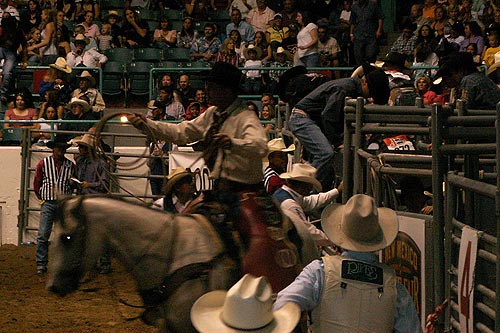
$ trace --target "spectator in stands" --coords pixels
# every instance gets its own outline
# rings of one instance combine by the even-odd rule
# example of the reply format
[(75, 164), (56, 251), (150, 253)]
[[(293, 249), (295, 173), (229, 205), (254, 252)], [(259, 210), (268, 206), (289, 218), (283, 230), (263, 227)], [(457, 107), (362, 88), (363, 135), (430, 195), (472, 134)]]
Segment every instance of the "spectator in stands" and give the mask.
[(209, 7), (210, 5), (208, 0), (186, 0), (185, 7), (185, 11), (188, 16), (191, 17), (197, 22), (207, 21), (209, 17)]
[[(317, 247), (335, 248), (335, 246), (322, 231), (309, 221), (306, 212), (323, 207), (337, 198), (343, 188), (339, 184), (339, 189), (335, 188), (323, 193), (321, 184), (316, 178), (316, 168), (310, 165), (301, 163), (294, 163), (291, 172), (285, 172), (280, 174), (280, 178), (285, 180), (285, 184), (276, 190), (273, 194), (273, 198), (278, 204), (282, 213), (290, 219), (294, 225), (301, 224), (306, 226)], [(318, 194), (310, 195), (313, 190)]]
[(244, 64), (244, 68), (249, 69), (244, 71), (245, 77), (243, 84), (243, 90), (248, 94), (260, 94), (262, 91), (263, 81), (262, 72), (256, 69), (262, 67), (262, 60), (259, 60), (262, 54), (262, 50), (257, 46), (250, 44), (245, 50), (244, 55), (246, 60)]
[(4, 15), (2, 14), (6, 13), (10, 15), (10, 17), (12, 17), (16, 19), (18, 21), (20, 20), (20, 16), (18, 11), (16, 7), (15, 6), (10, 4), (8, 0), (0, 0), (0, 18), (3, 19), (4, 17)]
[(156, 108), (160, 108), (162, 112), (164, 118), (162, 120), (185, 120), (185, 109), (180, 102), (175, 101), (173, 94), (174, 90), (172, 86), (162, 86), (159, 91), (159, 94), (157, 100), (151, 100), (148, 104), (148, 109), (147, 118), (153, 118), (153, 112)]
[(299, 31), (299, 28), (297, 24), (291, 24), (289, 27), (289, 32), (288, 37), (283, 39), (282, 46), (283, 48), (289, 52), (294, 60), (294, 64), (296, 63), (295, 59), (295, 55), (297, 51), (297, 35)]
[(496, 5), (490, 0), (483, 0), (483, 2), (478, 12), (478, 17), (480, 21), (484, 27), (488, 27), (493, 21), (494, 23), (494, 13), (496, 9)]
[[(16, 92), (14, 96), (15, 100), (14, 107), (10, 109), (7, 109), (4, 116), (4, 120), (34, 120), (38, 119), (38, 115), (36, 109), (34, 108), (32, 96), (28, 89), (23, 89)], [(39, 126), (33, 122), (33, 124), (27, 123), (4, 123), (4, 128), (36, 128)]]
[(179, 76), (177, 91), (178, 92), (180, 97), (181, 97), (181, 102), (185, 109), (188, 105), (195, 100), (195, 95), (196, 91), (195, 90), (191, 85), (190, 77), (186, 74), (183, 74)]
[(24, 69), (28, 64), (28, 50), (26, 37), (19, 25), (19, 22), (6, 11), (3, 13), (3, 17), (1, 23), (1, 27), (2, 33), (0, 37), (0, 59), (3, 59), (2, 72), (3, 77), (0, 90), (0, 100), (4, 105), (7, 101), (7, 98), (13, 85), (13, 71), (16, 64), (17, 53), (20, 52), (22, 56), (22, 63), (21, 68)]
[(108, 23), (104, 23), (101, 27), (100, 33), (96, 36), (96, 42), (98, 46), (98, 51), (103, 52), (109, 49), (117, 47), (115, 43), (114, 45), (113, 38), (111, 34), (111, 25)]
[(69, 66), (74, 67), (78, 66), (93, 67), (102, 67), (103, 64), (107, 62), (108, 58), (104, 54), (100, 53), (94, 48), (85, 51), (85, 49), (88, 43), (88, 38), (80, 34), (75, 37), (74, 45), (74, 49), (67, 56), (67, 62)]
[(98, 89), (95, 88), (96, 81), (94, 77), (87, 71), (83, 71), (79, 77), (78, 76), (79, 87), (74, 90), (72, 94), (72, 98), (82, 98), (82, 96), (87, 96), (89, 104), (94, 114), (96, 112), (98, 118), (101, 116), (106, 106), (102, 96)]
[[(373, 99), (374, 103), (384, 105), (388, 102), (390, 93), (387, 75), (381, 70), (366, 64), (363, 67), (364, 76), (328, 81), (318, 86), (315, 82), (321, 82), (321, 80), (312, 81), (311, 77), (306, 76), (307, 70), (300, 66), (295, 67), (284, 73), (278, 87), (280, 97), (283, 101), (292, 103), (293, 107), (291, 116), (288, 122), (289, 128), (307, 150), (310, 155), (309, 161), (318, 171), (317, 177), (325, 191), (331, 189), (335, 178), (333, 160), (334, 152), (333, 148), (342, 144), (343, 120), (345, 96), (349, 96), (353, 98), (360, 96)], [(306, 89), (309, 85), (312, 88)], [(306, 94), (302, 99), (298, 99)]]
[[(433, 66), (438, 66), (439, 62), (439, 57), (432, 50), (428, 44), (424, 43), (420, 43), (415, 47), (414, 54), (413, 66), (423, 66), (421, 67), (428, 66), (426, 67)], [(434, 69), (415, 69), (413, 75), (415, 77), (426, 74), (430, 76), (430, 77), (434, 77), (437, 71)]]
[(424, 24), (418, 29), (417, 33), (417, 37), (416, 44), (424, 43), (428, 45), (433, 51), (438, 45), (439, 39), (436, 39), (434, 31), (430, 25), (431, 24)]
[(294, 6), (293, 0), (284, 0), (283, 5), (283, 9), (280, 13), (282, 16), (282, 23), (283, 27), (289, 27), (291, 23), (296, 24), (296, 21), (297, 11)]
[(195, 102), (191, 102), (186, 109), (186, 120), (191, 120), (197, 118), (201, 113), (200, 114), (201, 109), (201, 106), (199, 102), (193, 101)]
[[(84, 29), (83, 25), (80, 24), (75, 26), (74, 30), (73, 37), (70, 44), (71, 49), (75, 49), (74, 41), (75, 43), (76, 36), (83, 35), (84, 35), (85, 27)], [(99, 48), (98, 47), (96, 40), (92, 38), (85, 37), (86, 43), (85, 50), (95, 49)]]
[(70, 21), (75, 22), (76, 6), (76, 5), (75, 1), (71, 0), (60, 0), (59, 2), (58, 0), (56, 6), (58, 11), (63, 11), (64, 13), (65, 19)]
[(204, 28), (204, 36), (196, 40), (192, 45), (190, 49), (190, 55), (191, 59), (195, 61), (212, 62), (215, 60), (216, 55), (219, 51), (221, 46), (221, 42), (219, 38), (215, 36), (214, 27), (212, 23), (206, 22)]
[(260, 102), (261, 100), (261, 103), (262, 107), (267, 105), (273, 108), (274, 110), (276, 103), (276, 102), (272, 93), (266, 92), (264, 93), (263, 93)]
[(259, 115), (259, 119), (262, 121), (272, 122), (270, 123), (264, 124), (263, 126), (267, 133), (271, 132), (269, 131), (274, 131), (276, 124), (275, 112), (274, 108), (268, 105), (263, 105)]
[(464, 32), (465, 36), (464, 34), (465, 39), (461, 42), (459, 52), (465, 52), (468, 45), (472, 43), (476, 43), (478, 50), (478, 54), (482, 54), (484, 46), (484, 40), (482, 34), (481, 28), (476, 21), (465, 22)]
[(231, 37), (227, 37), (224, 41), (221, 48), (221, 51), (217, 53), (216, 58), (216, 62), (220, 61), (229, 63), (236, 67), (240, 67), (242, 63), (243, 59), (236, 53), (235, 42)]
[(272, 195), (275, 191), (285, 184), (285, 180), (281, 179), (279, 175), (287, 171), (288, 159), (288, 153), (295, 151), (295, 146), (291, 145), (287, 148), (282, 138), (275, 138), (268, 141), (268, 153), (267, 158), (269, 162), (268, 166), (264, 169), (264, 185), (266, 192)]
[(422, 14), (424, 18), (430, 21), (433, 21), (435, 17), (435, 9), (436, 7), (435, 0), (424, 0), (424, 5), (422, 9)]
[[(64, 21), (65, 19), (63, 11), (58, 10), (56, 17), (57, 17), (56, 24), (56, 33), (58, 45), (59, 53), (61, 56), (65, 56), (70, 52), (71, 52), (70, 39), (71, 34), (69, 30)], [(64, 50), (64, 55), (61, 50), (62, 47)]]
[(184, 168), (178, 167), (170, 172), (167, 177), (167, 181), (163, 187), (161, 192), (164, 196), (153, 203), (153, 207), (161, 209), (171, 213), (186, 214), (192, 213), (193, 206), (202, 200), (203, 194), (200, 196), (195, 195), (194, 179), (192, 173)]
[[(337, 41), (334, 37), (329, 36), (327, 26), (321, 24), (318, 28), (318, 49), (320, 56), (320, 62), (321, 66), (326, 67), (338, 67), (340, 64), (341, 49)], [(335, 70), (335, 77), (340, 79), (340, 72)]]
[(497, 104), (500, 100), (500, 90), (497, 85), (481, 72), (478, 71), (477, 66), (474, 62), (470, 53), (462, 52), (451, 56), (441, 65), (436, 77), (441, 78), (445, 86), (457, 89), (456, 98), (462, 99), (467, 109), (487, 109), (494, 110)]
[(81, 24), (85, 29), (84, 35), (89, 38), (95, 38), (99, 31), (99, 27), (98, 25), (94, 23), (94, 16), (93, 12), (89, 11), (86, 11), (84, 16), (84, 20)]
[(357, 65), (360, 65), (366, 61), (369, 62), (374, 62), (378, 51), (377, 40), (382, 36), (383, 20), (384, 16), (379, 6), (374, 2), (367, 0), (359, 0), (358, 2), (353, 4), (351, 16), (351, 30), (350, 34), (353, 44), (355, 60)]
[(429, 77), (430, 76), (422, 75), (417, 77), (415, 80), (415, 87), (417, 92), (422, 99), (424, 104), (425, 105), (429, 105), (433, 104), (437, 96), (435, 92), (430, 89), (431, 85), (431, 81)]
[(298, 57), (299, 61), (307, 67), (317, 67), (321, 66), (320, 60), (320, 56), (318, 50), (318, 26), (312, 22), (308, 12), (304, 11), (299, 11), (297, 15), (297, 22), (300, 28), (297, 37), (297, 49)]
[(461, 5), (460, 7), (459, 18), (464, 24), (472, 19), (473, 19), (472, 10), (472, 1), (468, 0), (463, 0)]
[[(61, 102), (65, 104), (68, 103), (71, 97), (72, 89), (70, 85), (67, 77), (72, 71), (71, 67), (67, 63), (65, 59), (61, 57), (56, 59), (55, 63), (49, 65), (49, 69), (42, 79), (38, 92), (40, 96), (40, 100), (43, 102), (47, 100), (45, 95), (48, 90), (54, 89), (59, 92), (59, 98)], [(58, 115), (62, 118), (62, 113)]]
[(35, 171), (33, 184), (34, 192), (40, 204), (40, 218), (37, 239), (36, 261), (37, 269), (37, 274), (41, 275), (47, 273), (48, 253), (49, 240), (53, 223), (56, 218), (57, 198), (58, 194), (71, 195), (70, 179), (73, 175), (75, 171), (75, 165), (68, 159), (64, 157), (66, 150), (70, 145), (66, 142), (66, 138), (62, 135), (58, 135), (56, 139), (47, 143), (47, 147), (53, 150), (52, 155), (44, 158), (37, 165)]
[[(44, 123), (38, 123), (40, 131), (38, 138), (38, 145), (46, 145), (51, 138), (53, 134), (52, 132), (44, 132), (51, 130), (58, 130), (58, 123), (48, 123), (50, 122)], [(57, 108), (52, 105), (47, 104), (44, 108), (40, 110), (40, 115), (38, 119), (39, 121), (44, 120), (48, 120), (46, 121), (62, 119), (58, 117), (58, 112)], [(53, 89), (54, 94), (58, 94)], [(62, 107), (60, 104), (58, 107)], [(49, 92), (47, 94), (49, 97)]]
[(471, 54), (473, 58), (473, 61), (478, 65), (482, 64), (481, 63), (481, 56), (478, 52), (478, 48), (476, 43), (470, 43), (467, 47), (465, 51), (466, 52)]
[(88, 12), (92, 13), (92, 18), (95, 19), (93, 18), (99, 19), (101, 14), (100, 11), (100, 7), (98, 3), (96, 1), (92, 0), (81, 0), (77, 5), (75, 15), (75, 21), (79, 23), (84, 22), (88, 20), (87, 16)]
[(200, 105), (200, 114), (204, 113), (209, 106), (207, 102), (206, 94), (205, 93), (204, 89), (197, 89), (196, 92), (195, 99)]
[[(280, 46), (274, 54), (273, 58), (276, 60), (270, 63), (270, 67), (282, 67), (287, 68), (293, 66), (293, 57), (290, 52), (286, 50)], [(266, 85), (269, 92), (273, 94), (277, 92), (277, 85), (282, 74), (283, 74), (284, 70), (271, 70), (267, 72), (267, 74), (269, 79)]]
[(27, 10), (23, 11), (20, 17), (20, 27), (27, 36), (33, 28), (39, 28), (41, 21), (41, 10), (38, 2), (34, 0), (29, 0), (28, 3)]
[(487, 26), (485, 28), (485, 34), (487, 35), (490, 33), (488, 32), (494, 31), (498, 33), (500, 36), (500, 10), (498, 9), (496, 9), (494, 13), (494, 17), (493, 22), (492, 22)]
[(231, 22), (226, 25), (226, 36), (230, 36), (231, 31), (235, 30), (239, 31), (242, 40), (247, 44), (253, 41), (255, 34), (254, 30), (252, 26), (242, 19), (242, 15), (239, 9), (233, 8), (231, 11)]
[(53, 89), (49, 89), (46, 93), (45, 97), (46, 101), (41, 103), (39, 107), (40, 109), (39, 114), (39, 118), (45, 118), (46, 111), (48, 108), (52, 108), (56, 110), (56, 116), (55, 114), (56, 119), (61, 119), (64, 113), (64, 105), (67, 103), (63, 103), (60, 98), (59, 90)]
[(464, 33), (464, 28), (463, 24), (461, 20), (459, 20), (459, 7), (455, 5), (449, 5), (447, 9), (448, 15), (447, 24), (459, 35), (463, 35)]
[(266, 39), (272, 50), (274, 52), (281, 46), (284, 38), (288, 37), (289, 28), (282, 25), (283, 20), (283, 16), (280, 14), (275, 14), (270, 24), (271, 25), (266, 31)]
[(125, 17), (126, 19), (122, 26), (121, 33), (122, 37), (124, 40), (123, 44), (125, 47), (132, 48), (149, 47), (150, 43), (149, 34), (149, 26), (146, 21), (141, 20), (133, 9), (127, 8), (125, 11)]
[(69, 112), (66, 112), (61, 120), (78, 120), (82, 121), (85, 120), (89, 122), (64, 122), (59, 126), (59, 130), (64, 131), (71, 131), (80, 132), (81, 133), (76, 133), (68, 134), (68, 138), (73, 138), (79, 136), (83, 132), (87, 131), (100, 119), (100, 115), (96, 112), (92, 112), (88, 97), (85, 95), (83, 95), (79, 98), (74, 96), (71, 100), (66, 106), (69, 110)]
[(402, 23), (402, 32), (393, 44), (390, 50), (392, 52), (396, 52), (401, 53), (406, 55), (409, 61), (413, 57), (413, 53), (417, 42), (417, 36), (414, 35), (414, 31), (416, 30), (416, 26), (408, 20)]
[[(37, 28), (32, 28), (28, 36), (27, 45), (27, 47), (31, 47), (30, 46), (41, 42), (41, 31)], [(28, 51), (28, 65), (36, 65), (41, 63), (41, 54), (40, 49), (34, 49), (30, 51)]]
[(490, 66), (495, 62), (494, 55), (498, 52), (500, 51), (499, 36), (497, 32), (492, 31), (487, 37), (488, 43), (488, 47), (486, 48), (485, 49), (483, 57), (484, 64), (489, 67)]
[(256, 32), (258, 31), (265, 32), (269, 26), (269, 22), (274, 18), (275, 12), (267, 6), (266, 0), (256, 0), (257, 7), (250, 10), (246, 21), (252, 26), (254, 31)]
[(434, 19), (431, 24), (431, 26), (434, 30), (436, 34), (437, 37), (442, 37), (444, 34), (444, 28), (447, 23), (447, 15), (445, 7), (441, 6), (436, 6), (435, 11)]
[(246, 21), (246, 19), (250, 10), (257, 7), (257, 5), (256, 0), (232, 0), (230, 6), (229, 13), (230, 17), (233, 9), (237, 9), (241, 12), (242, 19)]
[(42, 55), (42, 65), (47, 65), (53, 63), (56, 59), (58, 55), (57, 42), (57, 11), (53, 10), (43, 9), (41, 14), (42, 22), (40, 26), (41, 30), (42, 41), (29, 47), (28, 50), (29, 51), (37, 49), (41, 49)]
[(415, 33), (425, 24), (430, 24), (431, 22), (430, 20), (424, 17), (423, 16), (422, 9), (420, 5), (418, 4), (413, 4), (410, 9), (410, 11), (409, 20), (417, 26)]
[[(258, 60), (260, 60), (265, 64), (272, 60), (272, 50), (270, 44), (268, 43), (264, 32), (259, 31), (254, 35), (254, 40), (252, 44), (256, 47), (259, 47), (261, 50), (261, 54), (259, 58), (258, 56)], [(243, 49), (243, 55), (245, 58), (246, 61), (247, 59), (244, 54), (245, 54), (245, 49)]]
[(238, 30), (232, 30), (230, 33), (229, 37), (234, 41), (235, 49), (236, 54), (242, 59), (243, 59), (243, 55), (242, 52), (246, 46), (246, 45), (245, 41), (243, 41), (240, 34)]
[(112, 37), (112, 43), (117, 47), (122, 47), (122, 43), (120, 39), (121, 29), (119, 23), (122, 19), (122, 18), (118, 13), (116, 10), (109, 10), (107, 15), (104, 18), (103, 22), (106, 23), (110, 24), (111, 28), (110, 27), (111, 32), (110, 33)]
[(487, 73), (488, 77), (500, 88), (500, 72), (498, 69), (500, 66), (500, 56), (496, 56), (495, 59), (496, 60), (493, 65), (488, 68)]
[(176, 47), (177, 41), (177, 31), (172, 29), (171, 28), (169, 20), (166, 16), (161, 16), (160, 21), (158, 28), (154, 30), (153, 39), (154, 45), (158, 48), (165, 50), (172, 47)]
[(195, 41), (198, 39), (198, 31), (194, 29), (193, 24), (193, 19), (190, 17), (185, 17), (183, 20), (182, 27), (181, 31), (178, 33), (177, 42), (177, 47), (181, 47), (190, 49)]

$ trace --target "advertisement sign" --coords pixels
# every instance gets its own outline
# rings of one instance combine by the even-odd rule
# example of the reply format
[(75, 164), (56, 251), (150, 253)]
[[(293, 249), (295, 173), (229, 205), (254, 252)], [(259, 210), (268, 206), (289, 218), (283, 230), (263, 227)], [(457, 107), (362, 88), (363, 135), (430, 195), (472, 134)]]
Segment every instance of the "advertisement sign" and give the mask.
[(477, 249), (479, 236), (478, 231), (470, 227), (465, 226), (462, 231), (459, 255), (458, 270), (458, 296), (459, 310), (460, 332), (465, 333), (470, 333), (474, 332), (474, 321), (473, 317), (474, 299), (474, 275), (477, 256)]
[(169, 151), (169, 172), (175, 169), (178, 167), (182, 167), (188, 169), (192, 172), (194, 177), (195, 183), (196, 192), (204, 191), (212, 189), (213, 182), (210, 178), (210, 170), (206, 167), (205, 162), (202, 157), (202, 152), (193, 152), (173, 151)]
[(407, 288), (414, 301), (417, 312), (421, 319), (422, 324), (426, 321), (425, 296), (425, 236), (426, 224), (429, 219), (410, 216), (399, 215), (399, 232), (397, 238), (389, 247), (381, 251), (381, 261), (392, 267), (396, 272), (398, 280)]

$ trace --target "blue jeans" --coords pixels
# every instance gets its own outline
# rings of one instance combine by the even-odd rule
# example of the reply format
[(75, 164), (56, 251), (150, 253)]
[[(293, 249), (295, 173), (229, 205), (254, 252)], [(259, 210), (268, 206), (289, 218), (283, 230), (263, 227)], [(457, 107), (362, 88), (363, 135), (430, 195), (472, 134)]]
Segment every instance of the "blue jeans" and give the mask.
[(366, 38), (362, 39), (355, 39), (353, 45), (354, 54), (355, 60), (357, 65), (361, 65), (365, 62), (374, 62), (378, 53), (378, 44), (376, 38)]
[(52, 231), (53, 223), (55, 219), (55, 214), (57, 206), (57, 201), (53, 200), (48, 200), (43, 203), (41, 207), (39, 225), (37, 239), (36, 260), (37, 268), (46, 268), (48, 261), (48, 251), (49, 239)]
[(0, 89), (0, 95), (7, 95), (11, 86), (12, 78), (16, 60), (16, 53), (11, 50), (7, 48), (0, 48), (0, 59), (4, 59), (2, 70), (3, 74), (3, 80), (2, 85)]
[(323, 191), (327, 191), (333, 188), (333, 183), (335, 178), (334, 163), (334, 151), (329, 141), (316, 123), (307, 116), (295, 113), (292, 113), (287, 124), (292, 132), (298, 139), (311, 156), (309, 162), (317, 169), (317, 173), (316, 177), (322, 185)]
[(304, 65), (306, 67), (321, 67), (320, 57), (319, 53), (314, 53), (300, 58), (300, 60)]

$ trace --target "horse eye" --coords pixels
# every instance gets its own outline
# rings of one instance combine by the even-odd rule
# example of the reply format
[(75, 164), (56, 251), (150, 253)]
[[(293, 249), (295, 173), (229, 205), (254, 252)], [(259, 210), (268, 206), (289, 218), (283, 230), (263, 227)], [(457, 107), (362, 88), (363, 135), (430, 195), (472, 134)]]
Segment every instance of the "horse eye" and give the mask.
[(71, 242), (72, 242), (73, 238), (71, 235), (62, 235), (61, 238), (61, 240), (63, 244), (67, 244)]

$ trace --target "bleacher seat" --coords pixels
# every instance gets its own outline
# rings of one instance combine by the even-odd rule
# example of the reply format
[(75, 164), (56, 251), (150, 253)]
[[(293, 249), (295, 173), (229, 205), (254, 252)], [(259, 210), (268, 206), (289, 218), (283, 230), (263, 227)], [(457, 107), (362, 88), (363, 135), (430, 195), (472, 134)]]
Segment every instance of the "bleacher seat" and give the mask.
[(124, 95), (124, 100), (126, 100), (126, 93), (125, 74), (125, 65), (120, 62), (108, 62), (103, 66), (103, 85), (101, 91), (104, 96), (115, 96)]
[(132, 49), (124, 48), (111, 48), (104, 51), (104, 54), (108, 57), (108, 61), (116, 61), (120, 62), (124, 64), (129, 64), (133, 59), (133, 51)]
[(138, 16), (140, 19), (145, 20), (158, 21), (160, 17), (160, 12), (156, 10), (152, 10), (144, 8), (140, 10)]
[(20, 144), (22, 140), (22, 133), (23, 129), (21, 128), (5, 128), (7, 129), (3, 129), (3, 141), (2, 143), (7, 145), (10, 144)]
[(163, 58), (163, 53), (161, 49), (157, 48), (136, 48), (138, 49), (134, 49), (134, 61), (143, 62), (141, 61), (154, 62), (160, 62)]
[(124, 5), (124, 1), (122, 0), (100, 0), (99, 2), (101, 11), (102, 10), (117, 9), (122, 9), (123, 11)]
[(163, 12), (162, 16), (164, 16), (170, 21), (176, 20), (177, 21), (182, 21), (183, 17), (183, 11), (178, 10), (174, 9), (168, 9)]
[(127, 65), (128, 81), (128, 95), (148, 95), (150, 91), (149, 90), (150, 71), (153, 67), (153, 64), (149, 62), (134, 62)]
[(164, 60), (181, 61), (186, 61), (184, 62), (190, 61), (190, 50), (185, 48), (171, 48), (165, 51), (164, 50), (163, 58)]

